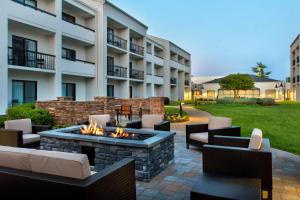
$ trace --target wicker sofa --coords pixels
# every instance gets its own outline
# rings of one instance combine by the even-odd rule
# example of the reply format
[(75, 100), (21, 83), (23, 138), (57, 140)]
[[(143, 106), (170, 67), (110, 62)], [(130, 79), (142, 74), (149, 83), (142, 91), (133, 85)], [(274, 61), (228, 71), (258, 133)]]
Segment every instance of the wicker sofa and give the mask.
[(210, 117), (208, 123), (196, 124), (187, 124), (186, 127), (186, 147), (188, 150), (190, 145), (191, 145), (202, 148), (204, 144), (211, 144), (213, 143), (213, 139), (215, 135), (232, 136), (240, 137), (241, 133), (241, 128), (237, 126), (232, 126), (232, 122), (230, 118), (220, 117)]
[(203, 145), (203, 173), (223, 175), (242, 178), (256, 178), (261, 179), (261, 185), (262, 197), (265, 197), (267, 199), (272, 199), (272, 154), (270, 144), (268, 139), (262, 139), (260, 149), (251, 149), (251, 143), (252, 143), (250, 138), (238, 137), (214, 136), (214, 145)]
[(36, 133), (43, 131), (50, 130), (52, 126), (48, 125), (33, 125), (31, 121), (31, 119), (21, 119), (17, 120), (13, 120), (5, 121), (5, 129), (0, 129), (0, 145), (10, 146), (21, 147), (34, 148), (38, 148), (40, 145), (40, 136)]
[(59, 152), (53, 152), (0, 146), (0, 186), (1, 198), (6, 199), (84, 199), (92, 200), (101, 199), (106, 200), (111, 199), (115, 200), (128, 199), (136, 199), (135, 170), (135, 164), (133, 159), (124, 159), (99, 172), (91, 172), (88, 160), (87, 155)]
[(164, 121), (164, 115), (154, 114), (143, 114), (142, 117), (141, 121), (136, 121), (127, 123), (126, 128), (130, 128), (139, 129), (143, 128), (144, 129), (149, 129), (161, 131), (170, 131), (170, 122), (168, 121)]

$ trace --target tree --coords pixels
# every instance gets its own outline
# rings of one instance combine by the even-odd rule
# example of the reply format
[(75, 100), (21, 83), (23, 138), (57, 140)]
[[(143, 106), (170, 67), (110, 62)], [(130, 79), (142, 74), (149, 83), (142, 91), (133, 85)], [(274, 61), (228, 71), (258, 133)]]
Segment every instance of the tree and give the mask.
[(265, 64), (264, 66), (261, 62), (259, 64), (258, 62), (256, 67), (252, 67), (252, 71), (257, 74), (256, 75), (256, 76), (266, 78), (268, 78), (271, 73), (271, 71), (267, 72), (265, 72), (265, 69), (268, 68)]
[(234, 92), (234, 98), (238, 98), (239, 96), (239, 90), (246, 90), (253, 89), (254, 85), (254, 83), (250, 76), (246, 74), (232, 74), (223, 78), (220, 82), (221, 89), (228, 90), (233, 90)]

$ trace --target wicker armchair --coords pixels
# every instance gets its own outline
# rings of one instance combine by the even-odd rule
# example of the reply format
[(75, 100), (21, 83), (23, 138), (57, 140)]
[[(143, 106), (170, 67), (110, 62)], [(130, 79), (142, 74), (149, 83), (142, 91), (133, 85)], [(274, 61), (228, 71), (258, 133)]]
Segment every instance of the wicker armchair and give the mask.
[(140, 121), (131, 122), (127, 123), (126, 128), (130, 128), (139, 129), (143, 128), (146, 129), (153, 129), (159, 131), (170, 131), (170, 122), (168, 121), (164, 121), (164, 115), (147, 114), (143, 114), (145, 115), (142, 115), (142, 120)]
[(241, 134), (241, 128), (237, 126), (232, 126), (231, 123), (231, 119), (229, 118), (217, 117), (210, 117), (208, 123), (198, 124), (190, 124), (186, 125), (186, 148), (189, 149), (189, 145), (193, 145), (201, 148), (206, 144), (212, 144), (214, 139), (214, 136), (217, 135), (230, 136), (234, 136), (239, 137)]
[(215, 136), (214, 139), (214, 145), (203, 145), (203, 171), (204, 173), (223, 175), (242, 178), (257, 178), (261, 179), (261, 185), (262, 197), (268, 199), (272, 199), (272, 154), (270, 144), (268, 139), (263, 139), (261, 146), (258, 150), (254, 150), (249, 148), (250, 138), (237, 137)]
[(0, 145), (8, 146), (21, 147), (34, 148), (38, 148), (40, 145), (40, 136), (36, 133), (43, 131), (50, 130), (52, 126), (48, 125), (32, 125), (31, 120), (29, 119), (22, 119), (20, 120), (14, 120), (6, 121), (5, 124), (5, 129), (0, 129)]

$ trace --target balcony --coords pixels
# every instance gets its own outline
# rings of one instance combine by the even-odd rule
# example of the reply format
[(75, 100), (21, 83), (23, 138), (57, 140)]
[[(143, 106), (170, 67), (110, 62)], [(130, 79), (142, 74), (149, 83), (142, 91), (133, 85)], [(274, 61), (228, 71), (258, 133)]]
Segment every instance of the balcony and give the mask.
[(139, 70), (131, 69), (130, 72), (130, 77), (131, 79), (144, 80), (144, 72)]
[(20, 0), (10, 0), (14, 2), (22, 5), (33, 9), (41, 12), (52, 16), (55, 17), (56, 17), (56, 15), (45, 10), (38, 8), (37, 5), (36, 0), (35, 3), (31, 4), (29, 4), (31, 3), (24, 0), (22, 3)]
[(176, 85), (177, 83), (177, 78), (170, 78), (170, 84), (172, 85)]
[(190, 82), (187, 80), (186, 79), (184, 83), (185, 85), (186, 86), (190, 86)]
[(95, 30), (90, 28), (77, 23), (70, 20), (67, 19), (69, 18), (63, 17), (62, 16), (62, 20), (69, 23), (80, 27), (90, 31), (95, 32)]
[(130, 45), (130, 52), (137, 54), (141, 56), (144, 56), (144, 47), (138, 45), (131, 42)]
[(21, 66), (30, 68), (34, 68), (46, 70), (55, 70), (55, 57), (56, 56), (43, 53), (21, 49), (14, 48), (10, 47), (8, 47), (8, 64), (10, 65)]
[(119, 66), (113, 65), (109, 65), (107, 69), (107, 75), (110, 76), (123, 78), (127, 78), (127, 68)]
[(127, 50), (127, 40), (121, 38), (113, 34), (109, 33), (107, 35), (107, 43), (116, 47), (120, 48), (124, 50)]

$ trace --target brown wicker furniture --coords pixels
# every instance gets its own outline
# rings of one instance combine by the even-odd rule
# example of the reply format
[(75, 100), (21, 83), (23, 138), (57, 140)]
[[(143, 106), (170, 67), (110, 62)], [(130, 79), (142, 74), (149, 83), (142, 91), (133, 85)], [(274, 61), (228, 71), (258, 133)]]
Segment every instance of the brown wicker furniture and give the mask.
[(89, 168), (88, 160), (85, 154), (72, 154), (60, 152), (49, 152), (37, 150), (6, 147), (0, 146), (0, 172), (0, 186), (1, 198), (6, 199), (76, 199), (94, 200), (99, 199), (107, 200), (136, 199), (135, 170), (135, 164), (133, 159), (124, 159), (98, 172), (92, 173)]
[(43, 131), (50, 130), (52, 126), (48, 125), (32, 125), (31, 120), (29, 119), (23, 119), (19, 120), (14, 120), (6, 121), (5, 124), (5, 129), (0, 129), (0, 145), (11, 146), (19, 147), (38, 148), (40, 145), (40, 136), (36, 133)]
[(189, 145), (193, 145), (201, 148), (206, 144), (211, 144), (213, 143), (213, 139), (215, 135), (233, 136), (237, 136), (237, 137), (241, 135), (241, 128), (237, 126), (232, 126), (231, 123), (231, 119), (229, 118), (217, 117), (210, 117), (208, 123), (196, 124), (187, 124), (186, 127), (186, 148), (189, 149)]
[(249, 148), (250, 138), (237, 137), (215, 136), (213, 141), (214, 145), (203, 145), (203, 173), (222, 175), (243, 178), (257, 178), (261, 179), (261, 184), (262, 196), (267, 199), (272, 199), (272, 154), (270, 144), (268, 139), (263, 139), (261, 146), (259, 150), (254, 150)]
[(261, 183), (260, 179), (241, 178), (225, 177), (227, 176), (222, 177), (205, 173), (197, 182), (193, 187), (190, 194), (190, 200), (209, 199), (219, 200), (230, 199), (254, 200), (261, 200)]
[(122, 105), (121, 108), (121, 115), (125, 115), (123, 116), (128, 117), (129, 120), (133, 119), (132, 118), (132, 106), (130, 105)]
[(154, 114), (145, 114), (143, 115), (142, 116), (142, 120), (140, 121), (136, 121), (127, 123), (126, 128), (130, 128), (139, 129), (143, 128), (144, 129), (152, 129), (162, 131), (170, 131), (170, 122), (168, 121), (164, 121), (164, 115)]

